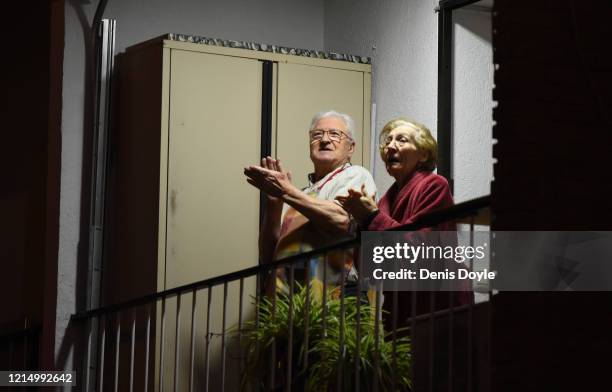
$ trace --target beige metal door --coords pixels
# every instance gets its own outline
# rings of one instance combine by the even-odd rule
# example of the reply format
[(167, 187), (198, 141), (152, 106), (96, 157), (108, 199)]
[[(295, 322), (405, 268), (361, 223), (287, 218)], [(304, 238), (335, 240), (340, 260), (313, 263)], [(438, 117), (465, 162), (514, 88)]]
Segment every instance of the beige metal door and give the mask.
[(255, 60), (184, 51), (173, 50), (171, 62), (170, 123), (169, 137), (166, 266), (166, 289), (198, 280), (231, 272), (257, 264), (257, 249), (259, 193), (245, 182), (243, 167), (258, 162), (260, 153), (261, 79), (261, 63)]
[[(244, 166), (259, 162), (262, 70), (261, 62), (256, 60), (178, 50), (172, 50), (171, 56), (168, 155), (168, 191), (166, 237), (165, 289), (243, 269), (257, 264), (259, 193), (244, 180), (243, 170)], [(211, 300), (211, 319), (206, 321), (205, 292), (198, 294), (198, 318), (195, 323), (198, 331), (195, 337), (195, 382), (197, 391), (203, 388), (205, 367), (202, 353), (206, 351), (205, 325), (208, 321), (211, 335), (209, 350), (210, 376), (209, 385), (214, 391), (220, 383), (220, 361), (222, 324), (223, 286), (215, 286)], [(192, 295), (184, 295), (181, 304), (179, 350), (179, 390), (186, 390), (188, 382)], [(176, 300), (168, 300), (166, 306), (166, 324), (164, 336), (164, 389), (172, 387), (174, 382), (173, 371), (175, 360)], [(235, 329), (238, 319), (237, 281), (231, 285), (226, 305), (227, 313), (226, 330)], [(244, 317), (248, 319), (250, 296), (254, 294), (255, 280), (251, 278), (245, 282)], [(228, 386), (236, 387), (235, 367), (228, 362)]]
[[(276, 152), (276, 156), (284, 161), (286, 168), (292, 171), (294, 184), (299, 187), (307, 186), (307, 174), (313, 171), (312, 163), (309, 157), (308, 129), (313, 115), (324, 110), (334, 110), (346, 113), (353, 117), (356, 127), (356, 149), (351, 162), (361, 165), (363, 161), (364, 101), (364, 72), (288, 63), (280, 63), (278, 67), (278, 97)], [(369, 115), (366, 115), (366, 127), (369, 127)], [(369, 96), (366, 109), (369, 114)]]

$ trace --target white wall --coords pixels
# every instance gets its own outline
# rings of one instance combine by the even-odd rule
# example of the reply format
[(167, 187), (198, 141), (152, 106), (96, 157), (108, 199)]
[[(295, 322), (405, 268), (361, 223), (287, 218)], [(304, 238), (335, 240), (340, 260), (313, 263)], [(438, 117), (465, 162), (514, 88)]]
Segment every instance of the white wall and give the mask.
[(453, 176), (455, 183), (454, 195), (456, 201), (463, 201), (490, 194), (490, 183), (493, 177), (492, 138), (492, 101), (493, 75), (494, 71), (491, 42), (491, 14), (484, 9), (459, 9), (453, 13), (454, 30), (453, 77), (453, 128), (454, 132), (453, 149)]
[[(373, 62), (373, 101), (377, 104), (376, 123), (376, 131), (377, 135), (386, 121), (396, 116), (409, 116), (429, 126), (435, 134), (437, 95), (437, 16), (430, 1), (416, 0), (328, 0), (325, 4), (325, 49), (330, 51), (345, 52), (370, 56)], [(374, 176), (381, 195), (393, 182), (393, 178), (389, 177), (378, 155), (375, 161)]]
[(307, 49), (323, 49), (323, 0), (171, 0), (109, 0), (105, 17), (117, 19), (117, 48), (119, 52), (129, 45), (169, 32), (199, 35), (210, 37), (249, 41), (274, 44)]
[[(122, 51), (125, 47), (169, 32), (193, 34), (220, 38), (270, 43), (299, 48), (323, 49), (323, 0), (109, 0), (104, 17), (117, 19), (117, 52)], [(88, 219), (81, 216), (81, 181), (83, 162), (83, 150), (83, 122), (85, 82), (85, 43), (83, 26), (90, 26), (98, 1), (68, 0), (66, 8), (62, 124), (62, 143), (60, 221), (60, 237), (58, 261), (58, 286), (56, 340), (56, 356), (60, 366), (70, 366), (71, 346), (69, 340), (64, 338), (70, 315), (75, 312), (77, 262), (83, 269), (86, 265), (83, 249), (79, 261), (78, 250), (84, 243), (79, 236), (81, 224)]]
[[(325, 4), (325, 50), (371, 56), (373, 60), (373, 101), (376, 105), (376, 135), (387, 121), (394, 116), (407, 116), (426, 124), (437, 136), (437, 82), (438, 16), (434, 11), (434, 2), (421, 0), (328, 0)], [(489, 185), (492, 174), (491, 151), (491, 121), (492, 55), (490, 41), (490, 14), (462, 10), (455, 12), (457, 31), (455, 38), (456, 62), (454, 69), (455, 112), (454, 159), (453, 171), (455, 178), (455, 201), (463, 201), (489, 193)], [(386, 191), (393, 181), (385, 171), (382, 162), (378, 156), (375, 161), (374, 176), (380, 192)]]

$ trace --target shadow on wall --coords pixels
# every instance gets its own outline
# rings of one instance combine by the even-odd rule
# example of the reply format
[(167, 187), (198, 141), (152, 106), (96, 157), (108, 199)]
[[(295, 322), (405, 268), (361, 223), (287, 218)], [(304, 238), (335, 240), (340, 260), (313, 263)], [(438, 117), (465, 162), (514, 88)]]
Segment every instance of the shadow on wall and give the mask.
[[(61, 320), (68, 324), (71, 312), (85, 309), (89, 292), (88, 285), (88, 269), (90, 200), (91, 174), (91, 159), (93, 148), (94, 100), (95, 88), (95, 76), (94, 35), (92, 31), (92, 23), (88, 14), (81, 1), (77, 0), (69, 0), (69, 4), (76, 14), (83, 34), (82, 38), (85, 70), (84, 74), (83, 129), (82, 163), (80, 197), (80, 215), (76, 268), (76, 287), (74, 291), (76, 295), (74, 308), (68, 304), (58, 303), (58, 326), (57, 331), (61, 331)], [(69, 324), (60, 342), (56, 342), (56, 369), (64, 369), (80, 362), (79, 358), (71, 358), (74, 352), (73, 348), (79, 340), (76, 326)], [(59, 291), (58, 299), (61, 299), (61, 286)], [(65, 311), (61, 311), (61, 306), (66, 306)], [(64, 320), (59, 319), (64, 316)]]

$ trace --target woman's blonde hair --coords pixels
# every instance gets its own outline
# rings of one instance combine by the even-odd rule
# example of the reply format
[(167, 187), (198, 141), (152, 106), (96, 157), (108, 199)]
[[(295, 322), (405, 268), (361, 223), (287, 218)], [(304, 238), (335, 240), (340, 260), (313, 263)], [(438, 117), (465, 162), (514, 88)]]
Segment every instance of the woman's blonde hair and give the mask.
[(384, 162), (384, 141), (390, 132), (399, 127), (407, 126), (417, 131), (412, 134), (413, 142), (418, 150), (425, 152), (427, 156), (426, 160), (418, 165), (417, 170), (428, 171), (432, 172), (436, 168), (438, 148), (437, 143), (431, 132), (426, 126), (408, 118), (403, 117), (399, 117), (391, 120), (385, 125), (381, 131), (379, 139), (380, 143), (379, 149), (381, 157)]

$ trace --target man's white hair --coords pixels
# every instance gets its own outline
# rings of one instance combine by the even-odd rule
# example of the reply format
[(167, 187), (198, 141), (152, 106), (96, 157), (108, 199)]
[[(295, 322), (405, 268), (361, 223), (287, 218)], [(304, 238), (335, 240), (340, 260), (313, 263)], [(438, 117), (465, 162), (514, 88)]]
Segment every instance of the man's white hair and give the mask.
[(318, 121), (324, 118), (331, 117), (339, 119), (345, 123), (346, 128), (346, 132), (350, 137), (353, 142), (355, 141), (354, 133), (355, 129), (355, 125), (353, 119), (347, 114), (338, 112), (333, 110), (323, 111), (316, 114), (312, 119), (309, 129), (312, 130)]

